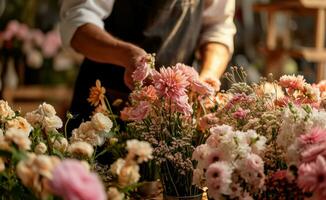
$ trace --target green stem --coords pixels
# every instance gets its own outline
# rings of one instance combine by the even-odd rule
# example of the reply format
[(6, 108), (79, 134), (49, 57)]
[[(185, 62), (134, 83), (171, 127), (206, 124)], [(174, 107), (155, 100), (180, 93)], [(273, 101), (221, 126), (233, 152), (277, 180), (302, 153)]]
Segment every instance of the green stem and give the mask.
[(110, 115), (112, 115), (114, 126), (115, 127), (117, 127), (118, 124), (114, 116), (114, 114), (111, 107), (109, 102), (107, 98), (105, 96), (104, 100), (105, 98), (105, 102), (110, 113)]
[(71, 118), (68, 118), (65, 124), (64, 130), (65, 136), (65, 137), (68, 141), (67, 132), (67, 126)]
[(177, 195), (178, 197), (179, 195), (179, 194), (176, 186), (171, 175), (168, 164), (166, 161), (165, 163), (167, 170), (169, 178), (172, 184)]

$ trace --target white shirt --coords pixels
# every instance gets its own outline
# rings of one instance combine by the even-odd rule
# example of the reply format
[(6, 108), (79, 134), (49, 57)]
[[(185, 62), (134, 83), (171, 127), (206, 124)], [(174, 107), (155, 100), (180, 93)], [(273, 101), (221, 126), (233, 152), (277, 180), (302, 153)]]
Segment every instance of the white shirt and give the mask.
[[(104, 24), (103, 20), (109, 16), (112, 10), (115, 0), (63, 0), (60, 13), (61, 21), (60, 28), (63, 44), (69, 47), (72, 38), (75, 32), (78, 27), (87, 23), (91, 23), (103, 29), (104, 29)], [(203, 13), (203, 23), (200, 38), (200, 44), (208, 42), (217, 42), (226, 45), (232, 54), (234, 47), (233, 39), (236, 32), (236, 29), (233, 21), (235, 9), (235, 0), (205, 0), (205, 9)]]

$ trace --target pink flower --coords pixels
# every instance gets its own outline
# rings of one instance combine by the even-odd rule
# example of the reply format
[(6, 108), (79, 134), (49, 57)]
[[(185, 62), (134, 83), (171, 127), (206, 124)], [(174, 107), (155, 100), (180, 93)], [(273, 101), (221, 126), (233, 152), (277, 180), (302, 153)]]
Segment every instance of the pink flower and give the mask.
[(32, 30), (31, 35), (32, 39), (35, 43), (37, 45), (40, 47), (42, 47), (43, 41), (44, 43), (45, 38), (44, 34), (40, 30), (34, 29), (36, 30)]
[(145, 101), (140, 101), (139, 104), (134, 107), (125, 107), (121, 112), (121, 119), (125, 121), (131, 120), (132, 121), (140, 121), (146, 118), (150, 112), (151, 110), (151, 106), (149, 102)]
[(94, 173), (90, 173), (79, 161), (69, 159), (63, 161), (54, 169), (53, 174), (53, 178), (50, 182), (50, 186), (53, 193), (59, 196), (64, 198), (66, 200), (91, 200), (89, 199), (96, 200), (106, 200), (106, 194), (104, 188), (99, 179)]
[(299, 137), (299, 142), (303, 145), (314, 144), (326, 141), (326, 130), (324, 129), (318, 128), (320, 127), (316, 127), (312, 129), (306, 134), (304, 134)]
[(7, 25), (5, 31), (3, 35), (4, 40), (10, 40), (15, 36), (19, 29), (20, 25), (20, 23), (16, 20), (11, 20)]
[(215, 133), (216, 134), (212, 134), (207, 138), (206, 143), (207, 145), (213, 148), (219, 147), (218, 146), (220, 142), (220, 135)]
[(285, 180), (283, 179), (287, 178), (287, 170), (280, 170), (272, 174), (271, 178), (274, 180)]
[(140, 91), (136, 90), (132, 92), (130, 96), (133, 101), (140, 101), (147, 100), (147, 101), (152, 103), (158, 99), (157, 92), (156, 94), (156, 89), (151, 85), (143, 87)]
[(186, 75), (187, 80), (190, 82), (194, 81), (199, 79), (199, 75), (197, 71), (194, 68), (181, 63), (177, 63), (173, 68), (175, 69), (173, 70), (178, 70), (182, 72), (185, 77)]
[(245, 168), (250, 171), (256, 171), (263, 172), (264, 170), (264, 163), (260, 156), (259, 156), (255, 154), (252, 153), (248, 155), (245, 159)]
[(292, 75), (285, 75), (281, 77), (279, 83), (282, 87), (291, 89), (292, 90), (303, 90), (305, 82), (305, 80), (303, 76), (299, 75), (298, 76)]
[(42, 50), (43, 54), (46, 58), (49, 58), (54, 57), (61, 45), (61, 40), (58, 32), (54, 31), (50, 31), (52, 32), (47, 33), (43, 42), (42, 46)]
[(187, 77), (179, 70), (178, 69), (174, 70), (173, 69), (169, 67), (170, 68), (161, 68), (159, 73), (155, 71), (152, 78), (153, 78), (153, 84), (159, 96), (164, 97), (168, 99), (177, 99), (183, 96), (186, 96), (186, 88), (189, 84), (188, 80), (187, 82)]
[(236, 119), (240, 119), (240, 120), (244, 119), (247, 115), (249, 112), (250, 114), (250, 110), (246, 109), (247, 110), (244, 110), (240, 107), (239, 107), (236, 112), (235, 112), (231, 115)]
[(229, 101), (225, 107), (226, 110), (227, 108), (227, 110), (232, 108), (235, 105), (239, 103), (245, 104), (248, 103), (252, 102), (252, 99), (247, 95), (243, 93), (239, 94), (235, 94), (231, 100)]
[(219, 121), (219, 120), (215, 115), (214, 113), (209, 113), (211, 114), (208, 114), (200, 118), (199, 121), (198, 125), (200, 130), (204, 132), (204, 131), (208, 130), (212, 127), (216, 125)]
[(207, 170), (205, 175), (206, 175), (207, 184), (208, 190), (208, 195), (213, 198), (217, 197), (221, 194), (228, 194), (230, 189), (229, 187), (232, 182), (231, 178), (233, 170), (232, 169), (226, 162), (220, 161), (221, 162), (216, 162), (210, 165)]
[(210, 148), (205, 144), (200, 144), (202, 145), (197, 146), (194, 151), (192, 155), (192, 159), (200, 162), (203, 161), (207, 154)]
[(18, 38), (22, 40), (28, 39), (29, 35), (29, 30), (28, 26), (24, 24), (20, 24), (18, 31), (17, 29), (17, 33), (16, 33)]
[(326, 156), (326, 144), (325, 142), (323, 143), (315, 144), (311, 145), (301, 153), (301, 158), (302, 162), (306, 163), (313, 162), (314, 162), (319, 155)]
[(172, 101), (172, 112), (176, 111), (187, 116), (190, 116), (192, 114), (193, 110), (191, 106), (188, 102), (188, 98), (189, 99), (187, 95), (183, 95), (185, 96), (182, 96), (178, 98), (174, 101), (174, 104)]
[(207, 153), (207, 154), (204, 159), (204, 168), (206, 168), (206, 169), (212, 164), (219, 161), (223, 160), (223, 155), (221, 151), (219, 151), (215, 148), (210, 148), (208, 152)]
[(191, 82), (191, 90), (201, 95), (213, 95), (214, 93), (214, 88), (210, 85), (208, 83), (202, 82), (198, 80), (194, 80), (196, 81)]
[(298, 175), (298, 183), (299, 187), (303, 189), (303, 191), (308, 192), (316, 192), (316, 193), (319, 198), (316, 199), (325, 199), (326, 197), (326, 162), (323, 156), (318, 156), (316, 162), (305, 164), (300, 165)]
[(133, 72), (132, 77), (134, 81), (134, 82), (138, 82), (142, 83), (148, 76), (151, 72), (152, 71), (151, 64), (151, 55), (146, 55), (139, 58), (136, 64), (136, 70)]

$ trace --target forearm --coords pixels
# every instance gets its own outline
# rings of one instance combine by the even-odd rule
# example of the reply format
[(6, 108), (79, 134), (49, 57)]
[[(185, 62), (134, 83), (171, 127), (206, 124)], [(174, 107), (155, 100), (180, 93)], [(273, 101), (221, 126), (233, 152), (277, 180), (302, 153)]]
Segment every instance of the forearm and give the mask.
[(230, 54), (228, 49), (225, 45), (218, 43), (207, 43), (203, 45), (202, 45), (201, 49), (200, 49), (202, 61), (202, 66), (200, 74), (201, 78), (204, 79), (208, 77), (215, 77), (219, 79), (223, 74), (225, 71), (230, 58)]
[(76, 31), (71, 41), (71, 46), (78, 52), (79, 52), (88, 58), (98, 62), (114, 64), (120, 66), (127, 67), (133, 64), (129, 63), (131, 59), (125, 59), (131, 56), (135, 56), (133, 52), (144, 51), (139, 48), (131, 43), (125, 42), (114, 37), (100, 28), (95, 25), (89, 23), (79, 27)]

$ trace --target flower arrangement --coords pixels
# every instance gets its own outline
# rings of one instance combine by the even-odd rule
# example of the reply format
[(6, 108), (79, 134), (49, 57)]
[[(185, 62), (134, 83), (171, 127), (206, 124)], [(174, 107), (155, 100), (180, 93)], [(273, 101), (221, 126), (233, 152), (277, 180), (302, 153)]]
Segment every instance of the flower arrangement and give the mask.
[[(126, 141), (127, 145), (125, 147), (124, 142), (118, 142), (121, 146), (126, 148), (128, 152), (125, 159), (118, 159), (107, 172), (107, 177), (102, 177), (97, 175), (100, 171), (95, 159), (101, 152), (95, 150), (96, 146), (110, 145), (108, 141), (113, 137), (110, 132), (115, 128), (110, 118), (100, 113), (95, 113), (90, 120), (81, 124), (80, 127), (74, 130), (70, 138), (67, 138), (67, 132), (62, 133), (58, 130), (63, 126), (61, 119), (57, 116), (54, 108), (50, 104), (43, 103), (34, 111), (27, 113), (25, 117), (20, 116), (20, 112), (14, 112), (5, 101), (0, 100), (0, 184), (1, 198), (12, 199), (22, 198), (35, 199), (47, 199), (53, 196), (65, 199), (89, 199), (104, 200), (108, 198), (117, 200), (127, 198), (142, 184), (138, 182), (140, 177), (138, 164), (149, 161), (152, 157), (152, 149), (149, 143), (136, 140)], [(125, 151), (121, 151), (120, 154), (124, 155)], [(68, 118), (73, 116), (68, 115)]]
[(208, 98), (216, 92), (211, 85), (200, 81), (198, 73), (192, 68), (180, 63), (170, 67), (163, 67), (158, 70), (155, 69), (153, 55), (148, 55), (139, 60), (136, 71), (132, 74), (135, 84), (135, 88), (130, 95), (130, 104), (121, 111), (121, 119), (127, 122), (127, 135), (132, 138), (135, 138), (149, 142), (153, 148), (153, 159), (145, 168), (145, 179), (152, 180), (158, 178), (162, 181), (165, 195), (179, 197), (196, 195), (200, 193), (200, 188), (195, 187), (192, 183), (192, 176), (194, 168), (194, 163), (191, 158), (194, 150), (197, 145), (202, 143), (205, 137), (197, 127), (197, 117), (206, 110), (202, 106), (204, 99)]

